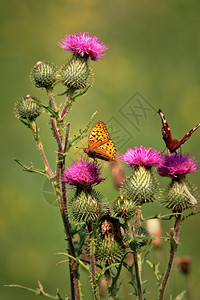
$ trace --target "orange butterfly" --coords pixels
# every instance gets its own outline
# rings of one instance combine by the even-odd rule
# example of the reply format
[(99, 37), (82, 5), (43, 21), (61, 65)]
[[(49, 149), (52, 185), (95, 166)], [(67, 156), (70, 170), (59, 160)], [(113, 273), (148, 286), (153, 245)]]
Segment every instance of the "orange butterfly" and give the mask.
[(116, 155), (116, 149), (114, 144), (112, 140), (111, 139), (105, 124), (101, 121), (98, 121), (93, 127), (90, 132), (88, 142), (88, 148), (84, 148), (83, 150), (89, 157), (94, 158), (98, 158), (107, 161), (116, 161), (115, 157)]

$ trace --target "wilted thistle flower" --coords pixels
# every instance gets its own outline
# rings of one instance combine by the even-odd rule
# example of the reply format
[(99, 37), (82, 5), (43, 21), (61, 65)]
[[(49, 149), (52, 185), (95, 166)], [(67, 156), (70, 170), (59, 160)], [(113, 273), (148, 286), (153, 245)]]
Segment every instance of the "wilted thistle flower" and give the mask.
[(48, 89), (52, 87), (56, 80), (56, 68), (53, 63), (45, 62), (37, 62), (37, 63), (32, 70), (30, 74), (30, 76), (35, 86), (39, 88), (44, 88)]
[(160, 176), (167, 176), (172, 178), (172, 181), (164, 193), (164, 197), (161, 201), (161, 204), (167, 208), (172, 210), (174, 212), (182, 212), (182, 211), (192, 207), (197, 204), (197, 200), (195, 198), (195, 193), (196, 187), (190, 184), (186, 179), (186, 175), (191, 173), (195, 173), (198, 169), (197, 161), (192, 157), (187, 154), (186, 155), (179, 153), (175, 153), (171, 155), (166, 155), (164, 158), (163, 165), (158, 168), (158, 172)]
[(119, 222), (120, 221), (116, 218), (111, 217), (108, 212), (107, 214), (102, 216), (98, 232), (97, 233), (95, 241), (96, 241), (96, 247), (95, 256), (97, 261), (106, 265), (109, 265), (115, 262), (119, 262), (124, 254), (125, 252), (125, 247), (123, 241), (124, 234), (124, 230), (123, 225)]
[(41, 107), (34, 101), (40, 102), (39, 100), (34, 97), (32, 97), (29, 95), (26, 96), (21, 98), (16, 102), (14, 109), (17, 118), (22, 119), (28, 119), (31, 121), (35, 120), (40, 114), (41, 112)]
[(157, 247), (161, 247), (162, 243), (162, 230), (160, 221), (157, 219), (150, 219), (146, 221), (147, 230), (152, 238), (152, 246)]
[(70, 35), (66, 35), (59, 43), (58, 41), (58, 45), (64, 49), (85, 58), (90, 59), (95, 61), (100, 59), (102, 56), (104, 51), (108, 49), (108, 47), (101, 43), (99, 39), (95, 36), (84, 32), (85, 33), (77, 33)]
[(97, 219), (101, 210), (103, 209), (103, 205), (100, 203), (101, 195), (95, 191), (91, 186), (97, 185), (105, 179), (100, 177), (100, 169), (96, 162), (90, 162), (80, 159), (79, 162), (75, 162), (71, 167), (66, 168), (63, 174), (62, 181), (68, 184), (68, 185), (75, 186), (76, 190), (74, 195), (70, 202), (71, 202), (71, 209), (72, 215), (75, 220), (79, 222), (83, 221), (87, 223), (95, 222)]
[(147, 148), (142, 146), (140, 148), (136, 147), (133, 149), (129, 149), (122, 157), (123, 159), (133, 170), (132, 174), (125, 180), (121, 190), (121, 194), (125, 196), (131, 201), (139, 205), (147, 202), (151, 202), (155, 200), (155, 193), (158, 189), (158, 183), (155, 176), (152, 172), (152, 167), (157, 167), (161, 165), (162, 161), (162, 157), (161, 153), (151, 148)]
[(184, 275), (188, 275), (191, 271), (191, 257), (189, 256), (179, 256), (181, 257), (177, 257), (175, 261), (176, 266)]

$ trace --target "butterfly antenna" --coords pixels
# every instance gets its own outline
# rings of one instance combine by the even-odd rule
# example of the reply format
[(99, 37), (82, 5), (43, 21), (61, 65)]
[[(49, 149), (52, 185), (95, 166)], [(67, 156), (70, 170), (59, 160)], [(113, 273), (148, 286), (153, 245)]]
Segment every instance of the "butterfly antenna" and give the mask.
[(166, 147), (162, 150), (164, 151), (161, 151), (162, 155), (165, 151), (166, 149)]
[(81, 148), (76, 146), (75, 147), (75, 148), (83, 150), (84, 147), (85, 149), (85, 147), (82, 142), (80, 142), (82, 146)]

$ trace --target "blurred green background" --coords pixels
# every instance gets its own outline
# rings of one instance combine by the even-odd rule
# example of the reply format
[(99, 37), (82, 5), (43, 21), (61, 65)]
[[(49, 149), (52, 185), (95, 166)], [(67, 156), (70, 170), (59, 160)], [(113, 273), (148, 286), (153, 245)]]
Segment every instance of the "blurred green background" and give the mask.
[[(20, 97), (30, 94), (39, 98), (45, 103), (47, 99), (45, 92), (34, 87), (29, 79), (30, 71), (37, 61), (50, 60), (59, 66), (71, 56), (55, 44), (66, 35), (84, 31), (99, 36), (102, 42), (110, 46), (101, 62), (90, 62), (95, 72), (95, 83), (88, 93), (74, 104), (72, 112), (69, 117), (72, 129), (71, 134), (77, 134), (79, 128), (84, 126), (93, 112), (98, 111), (95, 121), (101, 120), (110, 122), (111, 127), (117, 126), (124, 129), (113, 139), (122, 154), (127, 148), (141, 145), (154, 147), (160, 151), (164, 151), (164, 143), (161, 137), (161, 120), (155, 112), (160, 107), (165, 114), (175, 137), (180, 138), (200, 121), (200, 37), (199, 33), (200, 23), (200, 2), (191, 0), (149, 1), (122, 1), (88, 0), (84, 1), (52, 0), (9, 0), (0, 2), (1, 28), (1, 127), (1, 179), (0, 240), (1, 244), (0, 267), (0, 299), (35, 299), (34, 295), (23, 290), (2, 287), (6, 284), (16, 283), (36, 288), (37, 280), (42, 282), (46, 291), (55, 294), (58, 287), (63, 296), (70, 290), (67, 277), (68, 269), (67, 264), (56, 265), (63, 257), (55, 256), (55, 252), (64, 252), (66, 244), (59, 210), (48, 203), (53, 201), (48, 193), (51, 189), (42, 177), (23, 172), (13, 159), (18, 158), (27, 164), (33, 161), (36, 167), (42, 167), (41, 159), (29, 131), (14, 116), (13, 107), (16, 100)], [(190, 255), (192, 259), (192, 272), (190, 276), (193, 299), (200, 299), (199, 277), (200, 273), (200, 216), (196, 215), (184, 222), (181, 231), (180, 244), (177, 255)], [(47, 117), (42, 116), (39, 121), (41, 135), (50, 163), (55, 166), (56, 146), (49, 129)], [(185, 288), (185, 279), (175, 268), (169, 283), (166, 299), (169, 299), (169, 291), (174, 297)], [(196, 131), (189, 141), (182, 146), (182, 151), (192, 153), (200, 162), (200, 131)], [(131, 114), (123, 115), (124, 108), (130, 109), (130, 100), (133, 106), (141, 102), (148, 108), (147, 115), (141, 113), (138, 125), (131, 123)], [(151, 271), (145, 266), (142, 278), (149, 280), (149, 284), (145, 283), (147, 287), (147, 300), (156, 299), (156, 285)], [(99, 188), (110, 201), (116, 196), (117, 192), (109, 178)], [(123, 284), (120, 291), (120, 299), (134, 299), (129, 288), (127, 275), (125, 272), (122, 277)], [(86, 274), (82, 273), (82, 286), (85, 299), (92, 299), (90, 286)], [(144, 206), (144, 215), (148, 216), (161, 211), (167, 213), (156, 204)], [(162, 222), (164, 237), (174, 222)], [(200, 173), (190, 176), (191, 181), (199, 187)], [(110, 172), (108, 164), (103, 164), (103, 176), (109, 176)], [(168, 259), (168, 244), (164, 249), (163, 259)], [(161, 178), (161, 186), (165, 186), (170, 181)], [(76, 153), (70, 153), (72, 159)], [(77, 145), (82, 148), (83, 144)]]

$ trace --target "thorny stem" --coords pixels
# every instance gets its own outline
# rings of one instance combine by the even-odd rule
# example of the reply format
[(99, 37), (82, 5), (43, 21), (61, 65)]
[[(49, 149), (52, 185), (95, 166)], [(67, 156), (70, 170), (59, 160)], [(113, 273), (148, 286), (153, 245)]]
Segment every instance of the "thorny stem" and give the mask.
[[(72, 257), (76, 258), (75, 250), (74, 247), (70, 231), (70, 224), (68, 214), (67, 196), (66, 191), (66, 187), (64, 182), (61, 183), (61, 189), (59, 183), (57, 189), (57, 194), (59, 201), (60, 205), (60, 209), (64, 227), (66, 236), (67, 237), (68, 249), (69, 253)], [(80, 298), (80, 288), (78, 274), (78, 265), (76, 261), (76, 260), (71, 259), (69, 264), (70, 276), (71, 292), (71, 296), (72, 300), (79, 300)], [(58, 167), (59, 181), (61, 177), (62, 178), (64, 170), (65, 162), (65, 156), (61, 154), (63, 153), (58, 153), (58, 160), (59, 162)]]
[[(136, 248), (133, 253), (134, 263), (135, 269), (135, 273), (137, 285), (137, 292), (138, 300), (143, 300), (143, 293), (141, 279), (141, 271), (139, 267), (138, 260), (138, 254)], [(140, 223), (141, 213), (141, 206), (137, 211), (135, 218), (133, 230), (135, 236), (136, 234), (137, 236)]]
[(69, 90), (68, 96), (67, 97), (66, 102), (61, 113), (60, 118), (63, 119), (68, 111), (70, 106), (71, 101), (71, 97), (72, 97), (74, 92), (73, 90)]
[[(62, 182), (61, 185), (62, 196), (61, 203), (61, 213), (65, 231), (67, 239), (68, 244), (69, 254), (75, 258), (76, 258), (75, 250), (74, 247), (70, 231), (70, 224), (68, 214), (67, 196), (66, 193), (66, 186), (64, 182)], [(80, 288), (78, 274), (78, 265), (76, 261), (72, 259), (70, 262), (70, 267), (69, 265), (70, 270), (70, 274), (71, 288), (72, 299), (80, 300)], [(63, 175), (65, 164), (65, 157), (64, 153), (58, 153), (58, 163), (57, 168), (58, 166), (59, 181), (63, 176)], [(69, 144), (67, 140), (66, 145)]]
[(65, 154), (67, 150), (69, 142), (69, 135), (70, 127), (70, 123), (67, 123), (66, 128), (66, 132), (64, 145), (63, 152)]
[[(63, 175), (64, 170), (65, 166), (65, 153), (68, 146), (69, 131), (70, 125), (68, 122), (67, 126), (66, 135), (64, 144), (63, 148), (62, 141), (63, 120), (64, 114), (63, 117), (56, 119), (57, 125), (51, 116), (50, 121), (53, 133), (58, 146), (58, 151), (56, 171), (56, 176), (55, 180), (54, 185), (57, 195), (59, 201), (61, 214), (65, 231), (66, 236), (67, 238), (68, 248), (69, 254), (76, 259), (76, 255), (70, 231), (70, 224), (68, 214), (68, 207), (67, 202), (66, 187), (64, 182), (60, 182)], [(70, 278), (71, 292), (71, 300), (80, 300), (80, 288), (78, 274), (78, 265), (75, 259), (71, 259), (69, 265)], [(57, 108), (52, 90), (48, 89), (50, 100), (52, 104), (55, 111), (57, 111)], [(57, 126), (60, 130), (58, 132)]]
[(180, 214), (176, 216), (175, 215), (175, 219), (174, 230), (170, 232), (170, 255), (168, 264), (167, 269), (165, 273), (161, 283), (160, 288), (159, 300), (163, 300), (164, 299), (164, 295), (168, 279), (172, 269), (174, 259), (178, 244), (179, 236), (180, 224), (181, 220), (181, 216)]
[(55, 122), (54, 118), (52, 117), (50, 117), (50, 121), (53, 133), (57, 143), (58, 147), (58, 151), (61, 153), (63, 149), (62, 148), (62, 142), (59, 135)]
[[(70, 225), (68, 215), (68, 211), (66, 193), (66, 187), (64, 181), (62, 184), (62, 204), (61, 213), (65, 231), (67, 239), (69, 252), (75, 259), (76, 257), (75, 250), (73, 244), (71, 235), (70, 230)], [(72, 299), (80, 300), (80, 288), (78, 274), (78, 266), (76, 260), (72, 259), (70, 262), (70, 271), (72, 270), (73, 274), (70, 272), (71, 286), (71, 293)], [(75, 294), (74, 292), (75, 289)]]
[(54, 95), (53, 90), (50, 86), (47, 90), (49, 97), (50, 102), (54, 110), (57, 111), (57, 108)]
[(139, 267), (138, 262), (138, 255), (136, 249), (133, 253), (134, 262), (135, 270), (136, 279), (137, 285), (137, 294), (138, 300), (143, 300), (143, 294), (141, 282)]
[(32, 125), (33, 135), (36, 142), (39, 150), (41, 154), (43, 161), (48, 172), (52, 179), (53, 177), (54, 179), (54, 174), (51, 169), (46, 156), (44, 151), (42, 142), (41, 142), (39, 137), (38, 132), (37, 126), (35, 122), (32, 122), (31, 125)]
[[(53, 92), (53, 88), (49, 87), (47, 90), (49, 97), (50, 104), (56, 112), (58, 111), (57, 106), (55, 101), (55, 97)], [(62, 126), (63, 122), (62, 119), (58, 118), (57, 119), (57, 125), (59, 129), (59, 133), (61, 141), (62, 141)]]
[(106, 270), (105, 274), (107, 285), (107, 287), (109, 295), (109, 300), (114, 300), (115, 294), (114, 296), (115, 290), (116, 289), (112, 287), (112, 281), (113, 283), (112, 278), (109, 268), (108, 270)]
[(93, 236), (91, 235), (92, 231), (92, 226), (90, 225), (88, 225), (88, 231), (90, 235), (91, 240), (90, 251), (90, 263), (92, 279), (92, 287), (94, 294), (94, 299), (96, 300), (100, 300), (100, 297), (97, 288), (96, 277), (96, 273), (95, 256), (95, 244)]
[(140, 222), (141, 214), (141, 206), (137, 211), (135, 218), (134, 225), (134, 232), (137, 236), (138, 233), (138, 230)]

